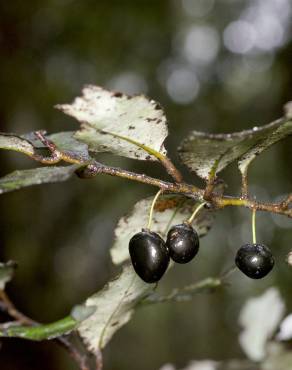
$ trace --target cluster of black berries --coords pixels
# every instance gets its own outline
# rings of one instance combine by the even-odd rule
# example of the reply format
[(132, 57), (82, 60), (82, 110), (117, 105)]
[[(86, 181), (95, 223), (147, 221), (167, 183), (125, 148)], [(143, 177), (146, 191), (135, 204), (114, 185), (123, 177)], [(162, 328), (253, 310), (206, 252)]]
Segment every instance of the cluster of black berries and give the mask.
[(199, 248), (199, 238), (197, 233), (189, 223), (186, 222), (172, 227), (168, 233), (166, 243), (158, 234), (146, 229), (142, 229), (142, 231), (134, 235), (129, 242), (129, 251), (134, 269), (141, 279), (148, 283), (153, 283), (159, 281), (165, 272), (169, 264), (170, 258), (174, 261), (181, 264), (186, 263), (192, 260), (198, 252)]
[[(184, 264), (192, 260), (198, 252), (199, 248), (199, 238), (197, 233), (189, 223), (187, 222), (174, 226), (168, 231), (166, 243), (157, 233), (144, 229), (132, 237), (129, 243), (129, 252), (134, 269), (141, 279), (148, 283), (154, 283), (160, 280), (167, 269), (170, 259), (178, 263)], [(237, 266), (244, 274), (253, 279), (260, 279), (267, 275), (272, 269), (274, 265), (274, 258), (269, 248), (264, 245), (255, 243), (253, 244), (246, 244), (241, 247), (236, 254), (235, 262)]]

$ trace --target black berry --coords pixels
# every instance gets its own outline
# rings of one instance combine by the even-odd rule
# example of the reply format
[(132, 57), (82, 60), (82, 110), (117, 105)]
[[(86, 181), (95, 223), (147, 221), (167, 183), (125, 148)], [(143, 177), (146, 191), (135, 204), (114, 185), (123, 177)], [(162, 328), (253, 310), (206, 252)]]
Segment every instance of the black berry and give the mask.
[(164, 241), (159, 235), (153, 232), (146, 230), (142, 230), (142, 231), (134, 235), (131, 239), (129, 243), (129, 251), (132, 263), (135, 270), (141, 279), (148, 283), (153, 283), (159, 281), (165, 272), (168, 266), (169, 262), (169, 255), (168, 250)]
[(264, 245), (260, 244), (244, 244), (238, 251), (235, 260), (237, 266), (244, 274), (253, 279), (258, 279), (262, 278), (268, 274), (272, 269), (274, 265), (274, 259), (272, 254), (269, 248)]
[(170, 257), (176, 262), (181, 264), (186, 263), (192, 260), (198, 252), (199, 248), (199, 238), (197, 233), (190, 224), (184, 223), (172, 227), (168, 232), (166, 244), (169, 250)]

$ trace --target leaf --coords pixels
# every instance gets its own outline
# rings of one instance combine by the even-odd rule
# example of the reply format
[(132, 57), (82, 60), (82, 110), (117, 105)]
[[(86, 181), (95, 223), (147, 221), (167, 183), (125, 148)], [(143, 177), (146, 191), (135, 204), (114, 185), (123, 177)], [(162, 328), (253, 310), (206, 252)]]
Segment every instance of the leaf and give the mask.
[(12, 134), (4, 133), (0, 133), (0, 149), (3, 149), (16, 151), (21, 152), (30, 156), (34, 154), (34, 148), (32, 144), (27, 140), (16, 135)]
[[(148, 222), (149, 212), (153, 199), (153, 197), (149, 197), (138, 202), (130, 213), (120, 219), (115, 230), (115, 241), (110, 251), (112, 260), (114, 264), (120, 264), (129, 258), (128, 245), (131, 238), (135, 233), (140, 232), (142, 228), (145, 228)], [(155, 206), (151, 230), (158, 233), (163, 237), (167, 234), (167, 229), (172, 225), (181, 223), (190, 217), (193, 211), (198, 204), (194, 200), (185, 198), (186, 197), (175, 195), (168, 195), (166, 196), (160, 196)], [(194, 227), (200, 236), (205, 235), (211, 227), (214, 218), (214, 214), (211, 210), (201, 209), (193, 223)]]
[[(84, 161), (91, 159), (88, 152), (88, 147), (86, 144), (79, 141), (74, 138), (75, 131), (68, 131), (66, 132), (62, 132), (49, 135), (46, 135), (46, 138), (51, 141), (55, 144), (58, 150), (73, 157), (78, 158)], [(21, 136), (29, 141), (36, 149), (45, 148), (45, 145), (37, 138), (33, 132)]]
[(277, 340), (282, 341), (291, 340), (292, 338), (292, 314), (290, 314), (281, 322), (280, 329), (280, 330), (276, 337)]
[(239, 337), (240, 344), (243, 350), (250, 359), (254, 361), (260, 361), (266, 356), (266, 344), (278, 326), (283, 316), (285, 309), (285, 305), (279, 292), (276, 288), (269, 288), (265, 293), (258, 297), (249, 299), (240, 312), (239, 322), (243, 329)]
[(175, 366), (172, 364), (168, 363), (159, 368), (159, 370), (176, 370)]
[(168, 132), (165, 115), (161, 107), (154, 101), (149, 99), (142, 95), (130, 96), (120, 93), (111, 92), (100, 87), (89, 85), (84, 88), (82, 92), (84, 96), (76, 98), (72, 104), (57, 105), (56, 107), (81, 122), (81, 129), (74, 134), (76, 139), (89, 145), (89, 150), (95, 152), (109, 152), (121, 156), (142, 160), (150, 160), (163, 159), (166, 154), (166, 150), (163, 144)]
[[(37, 154), (37, 149), (42, 149), (46, 147), (36, 136), (34, 132), (32, 132), (19, 136), (12, 134), (4, 133), (0, 133), (0, 149), (11, 150), (17, 151), (27, 155), (32, 156)], [(84, 161), (88, 161), (91, 159), (88, 152), (88, 147), (86, 144), (79, 141), (74, 138), (75, 131), (71, 131), (67, 132), (62, 132), (46, 136), (46, 138), (54, 143), (59, 151), (66, 155), (66, 154), (73, 158)]]
[(8, 192), (33, 185), (38, 185), (46, 183), (50, 183), (61, 182), (68, 180), (81, 165), (71, 165), (69, 166), (59, 166), (43, 167), (32, 169), (27, 170), (15, 171), (1, 178), (0, 179), (0, 194)]
[(218, 370), (219, 363), (212, 360), (203, 360), (201, 361), (191, 361), (188, 365), (188, 366), (181, 370)]
[(12, 278), (14, 274), (15, 268), (16, 270), (17, 264), (13, 261), (9, 261), (6, 263), (1, 263), (0, 261), (0, 290), (4, 290), (6, 285)]
[[(80, 323), (77, 329), (80, 335), (86, 344), (88, 348), (93, 354), (105, 347), (116, 331), (126, 324), (131, 318), (134, 312), (135, 305), (153, 290), (154, 284), (147, 284), (142, 281), (133, 270), (132, 266), (128, 265), (123, 268), (122, 274), (114, 280), (110, 282), (99, 292), (87, 299), (84, 305), (85, 309), (94, 308), (94, 313)], [(79, 311), (78, 318), (80, 315), (80, 306)]]
[[(277, 366), (268, 367), (264, 368), (260, 367), (259, 369), (259, 364), (244, 360), (240, 359), (238, 360), (236, 359), (222, 362), (218, 362), (213, 360), (207, 360), (195, 361), (191, 361), (188, 365), (180, 370), (280, 370)], [(158, 370), (176, 370), (175, 366), (171, 364), (167, 364), (163, 366)], [(281, 370), (289, 370), (291, 369), (288, 367), (286, 368), (281, 368)]]
[(257, 155), (278, 141), (292, 134), (292, 123), (291, 118), (283, 118), (262, 127), (254, 127), (253, 129), (229, 134), (210, 134), (193, 131), (189, 137), (184, 140), (178, 150), (181, 160), (190, 170), (195, 172), (198, 176), (206, 180), (214, 177), (228, 165), (234, 161), (239, 159), (239, 167), (241, 172), (245, 173), (248, 166)]
[(70, 316), (65, 318), (57, 321), (53, 323), (41, 325), (31, 326), (25, 326), (11, 325), (11, 323), (3, 324), (0, 327), (0, 337), (16, 337), (35, 341), (50, 340), (65, 334), (69, 334), (76, 326), (78, 322)]
[(266, 129), (264, 133), (262, 134), (260, 139), (255, 146), (248, 150), (240, 159), (238, 165), (240, 170), (243, 175), (247, 172), (247, 169), (251, 162), (263, 151), (275, 143), (292, 134), (292, 120), (278, 120), (270, 125), (264, 126)]

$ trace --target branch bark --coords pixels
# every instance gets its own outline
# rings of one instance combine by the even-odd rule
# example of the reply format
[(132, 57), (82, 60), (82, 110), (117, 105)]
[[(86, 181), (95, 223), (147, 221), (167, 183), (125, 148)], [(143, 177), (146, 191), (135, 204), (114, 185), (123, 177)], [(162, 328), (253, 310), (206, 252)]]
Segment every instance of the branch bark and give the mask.
[(158, 295), (157, 293), (153, 293), (145, 298), (140, 304), (145, 305), (158, 303), (171, 302), (169, 301), (179, 302), (188, 301), (192, 299), (194, 295), (205, 292), (209, 292), (225, 284), (221, 278), (213, 278), (209, 277), (196, 283), (186, 286), (180, 289), (175, 289), (166, 295)]
[[(284, 201), (276, 203), (262, 203), (249, 198), (226, 196), (219, 196), (214, 192), (207, 195), (207, 199), (205, 199), (205, 190), (183, 182), (181, 183), (176, 183), (168, 182), (142, 174), (139, 174), (118, 168), (107, 166), (100, 163), (96, 162), (90, 164), (91, 168), (90, 172), (94, 173), (93, 177), (98, 174), (106, 174), (123, 178), (130, 180), (139, 182), (158, 187), (165, 192), (183, 194), (194, 199), (201, 201), (205, 200), (215, 209), (221, 209), (230, 206), (240, 206), (259, 211), (264, 211), (282, 215), (292, 218), (292, 209), (288, 207), (292, 202), (292, 194), (289, 195)], [(95, 170), (91, 169), (95, 167)]]
[(68, 163), (76, 163), (85, 166), (77, 171), (77, 175), (82, 178), (91, 178), (99, 174), (105, 174), (124, 178), (128, 180), (135, 181), (154, 186), (160, 188), (164, 192), (182, 194), (188, 197), (201, 201), (208, 200), (208, 204), (215, 209), (221, 209), (230, 206), (240, 206), (259, 211), (264, 211), (282, 215), (292, 218), (292, 208), (288, 206), (292, 203), (292, 194), (288, 195), (282, 202), (274, 203), (263, 203), (254, 200), (248, 197), (247, 180), (245, 177), (242, 183), (242, 197), (223, 196), (217, 194), (214, 187), (215, 183), (215, 172), (210, 178), (204, 190), (193, 185), (183, 182), (180, 173), (173, 164), (170, 159), (166, 158), (166, 162), (161, 160), (168, 173), (174, 178), (175, 182), (169, 182), (148, 176), (144, 174), (139, 174), (119, 168), (108, 166), (93, 160), (86, 160), (70, 153), (64, 153), (56, 148), (55, 144), (46, 138), (45, 131), (38, 131), (34, 134), (38, 137), (51, 153), (51, 157), (48, 158), (37, 155), (31, 156), (36, 160), (46, 164), (50, 164), (57, 163), (63, 160)]

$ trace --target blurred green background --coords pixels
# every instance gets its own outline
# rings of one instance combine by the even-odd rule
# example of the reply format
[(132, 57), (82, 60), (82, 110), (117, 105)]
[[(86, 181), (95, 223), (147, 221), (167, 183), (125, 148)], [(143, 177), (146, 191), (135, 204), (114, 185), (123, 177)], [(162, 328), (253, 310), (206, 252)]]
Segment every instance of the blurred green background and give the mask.
[[(162, 104), (168, 117), (170, 135), (166, 142), (170, 155), (177, 164), (176, 148), (184, 136), (193, 129), (211, 132), (231, 132), (267, 123), (281, 116), (283, 105), (291, 99), (292, 73), (291, 15), (292, 4), (291, 0), (172, 0), (107, 1), (103, 0), (15, 0), (0, 2), (0, 130), (20, 134), (43, 128), (53, 132), (76, 129), (78, 123), (53, 108), (56, 103), (70, 102), (87, 82), (129, 93), (145, 93)], [(154, 188), (103, 175), (91, 180), (73, 179), (66, 183), (44, 185), (2, 195), (0, 199), (0, 258), (17, 260), (19, 264), (16, 277), (7, 290), (22, 312), (41, 322), (55, 321), (67, 314), (71, 307), (102, 287), (116, 272), (110, 261), (108, 250), (112, 243), (114, 227), (120, 217), (131, 209), (136, 201), (155, 192)], [(119, 331), (104, 352), (105, 370), (156, 370), (166, 363), (174, 363), (179, 369), (193, 359), (212, 358), (218, 360), (244, 356), (237, 341), (238, 328), (237, 319), (241, 304), (252, 295), (260, 293), (273, 284), (278, 285), (286, 301), (288, 311), (292, 309), (291, 279), (292, 271), (285, 262), (285, 256), (291, 248), (291, 220), (262, 213), (258, 217), (258, 239), (271, 247), (276, 257), (276, 267), (269, 277), (261, 281), (252, 281), (237, 272), (231, 277), (231, 285), (211, 295), (198, 295), (192, 302), (160, 305), (139, 309), (131, 323)], [(238, 247), (251, 239), (251, 216), (249, 210), (229, 208), (218, 213), (214, 228), (202, 241), (199, 257), (187, 266), (175, 266), (161, 282), (161, 291), (168, 291), (208, 276), (215, 276), (231, 265)], [(251, 194), (262, 200), (272, 200), (291, 191), (292, 175), (291, 167), (292, 141), (288, 138), (260, 156), (250, 169)], [(35, 344), (19, 340), (3, 340), (0, 353), (0, 368), (4, 370), (49, 369), (59, 370), (76, 369), (67, 354), (52, 343)], [(100, 161), (157, 177), (168, 178), (159, 165), (102, 155)], [(0, 176), (17, 169), (34, 168), (35, 163), (20, 154), (1, 151)], [(229, 186), (226, 192), (239, 195), (240, 175), (234, 164), (222, 174)], [(201, 183), (194, 175), (181, 168), (188, 182)]]

